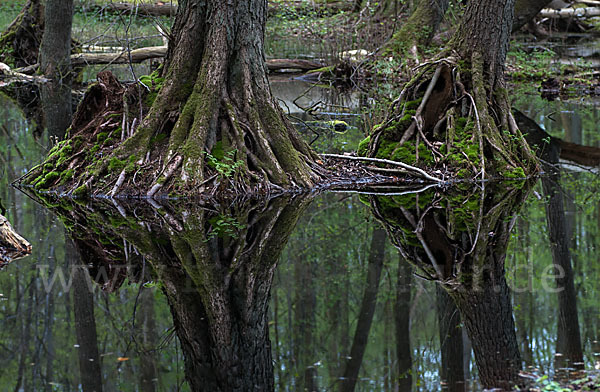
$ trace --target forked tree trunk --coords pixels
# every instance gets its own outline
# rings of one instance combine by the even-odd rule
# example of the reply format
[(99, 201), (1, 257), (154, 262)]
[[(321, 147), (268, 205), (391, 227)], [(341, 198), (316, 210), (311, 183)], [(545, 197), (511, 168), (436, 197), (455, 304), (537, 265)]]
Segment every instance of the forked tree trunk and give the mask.
[[(317, 157), (295, 132), (272, 97), (267, 79), (263, 46), (267, 4), (265, 0), (234, 1), (208, 0), (187, 0), (180, 2), (165, 63), (161, 73), (160, 88), (147, 115), (140, 104), (147, 90), (140, 85), (126, 96), (124, 104), (117, 99), (122, 92), (119, 87), (106, 88), (108, 78), (104, 76), (97, 87), (100, 102), (105, 99), (108, 105), (96, 107), (94, 116), (85, 115), (93, 106), (92, 99), (83, 102), (72, 126), (74, 137), (82, 138), (81, 149), (92, 148), (99, 134), (109, 135), (108, 140), (126, 138), (125, 142), (108, 146), (104, 143), (96, 157), (77, 157), (78, 162), (67, 162), (57, 171), (61, 171), (70, 166), (76, 171), (72, 181), (65, 182), (69, 192), (82, 185), (96, 190), (103, 185), (107, 188), (112, 185), (112, 195), (126, 189), (136, 193), (140, 183), (145, 184), (143, 192), (152, 197), (160, 191), (174, 190), (181, 194), (196, 194), (202, 191), (207, 171), (218, 174), (213, 167), (211, 172), (205, 163), (208, 153), (223, 162), (223, 155), (229, 159), (230, 166), (235, 164), (232, 182), (241, 190), (246, 191), (254, 186), (309, 187), (318, 178), (311, 166)], [(137, 174), (134, 185), (134, 171), (142, 165), (146, 170)], [(43, 186), (51, 189), (57, 185), (56, 181)], [(88, 121), (76, 124), (78, 117)], [(75, 150), (69, 155), (73, 158), (79, 151)], [(122, 118), (114, 118), (120, 112), (124, 113)], [(127, 169), (123, 168), (127, 162), (132, 163)]]

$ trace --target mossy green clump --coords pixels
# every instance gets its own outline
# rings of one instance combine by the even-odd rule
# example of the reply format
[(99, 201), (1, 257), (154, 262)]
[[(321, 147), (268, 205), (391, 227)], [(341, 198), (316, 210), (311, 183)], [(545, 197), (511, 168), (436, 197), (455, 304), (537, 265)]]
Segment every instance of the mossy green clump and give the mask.
[(432, 153), (423, 142), (419, 143), (418, 149), (419, 153), (419, 158), (417, 162), (416, 150), (414, 143), (408, 142), (400, 146), (399, 146), (397, 142), (386, 140), (381, 140), (378, 150), (375, 157), (381, 159), (386, 159), (401, 162), (412, 165), (419, 163), (425, 165), (433, 165), (435, 161)]
[(515, 168), (513, 168), (503, 173), (503, 177), (508, 178), (514, 179), (519, 178), (526, 178), (526, 176), (523, 168), (519, 167)]
[(108, 168), (109, 172), (118, 172), (122, 171), (126, 166), (128, 162), (120, 160), (118, 158), (114, 157), (109, 160)]
[(157, 70), (149, 75), (144, 75), (139, 78), (139, 82), (143, 84), (148, 90), (148, 92), (144, 100), (144, 104), (148, 107), (152, 106), (158, 95), (158, 93), (162, 87), (165, 79), (159, 76), (159, 71)]
[(73, 191), (73, 197), (78, 198), (86, 198), (88, 195), (89, 191), (86, 185), (85, 184), (80, 186)]
[(357, 155), (360, 156), (366, 156), (368, 152), (370, 141), (370, 136), (367, 136), (366, 138), (360, 141), (357, 150)]
[(52, 171), (47, 174), (40, 181), (36, 180), (35, 188), (38, 189), (46, 189), (60, 177), (59, 173), (55, 171)]
[(447, 161), (450, 165), (459, 169), (457, 173), (458, 177), (464, 178), (468, 177), (473, 167), (479, 167), (480, 163), (480, 155), (479, 144), (473, 134), (474, 128), (474, 124), (472, 120), (462, 117), (457, 119), (455, 129), (454, 138), (451, 142), (451, 147), (446, 156)]
[(74, 170), (72, 169), (70, 169), (65, 171), (60, 174), (60, 185), (63, 185), (73, 178), (74, 174)]
[(97, 142), (100, 143), (104, 142), (107, 138), (108, 136), (108, 132), (100, 132), (102, 133), (98, 133), (96, 137)]

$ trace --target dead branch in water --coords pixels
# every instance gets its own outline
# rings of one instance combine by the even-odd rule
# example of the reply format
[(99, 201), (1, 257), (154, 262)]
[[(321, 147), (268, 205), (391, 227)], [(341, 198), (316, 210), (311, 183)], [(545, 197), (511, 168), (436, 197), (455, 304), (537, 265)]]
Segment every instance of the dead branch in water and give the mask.
[(400, 167), (406, 170), (419, 177), (430, 181), (437, 182), (444, 182), (443, 180), (432, 176), (427, 173), (423, 170), (419, 168), (400, 162), (391, 160), (375, 158), (361, 157), (343, 155), (335, 154), (321, 154), (322, 157), (344, 159), (358, 161), (371, 162), (382, 163), (386, 164)]

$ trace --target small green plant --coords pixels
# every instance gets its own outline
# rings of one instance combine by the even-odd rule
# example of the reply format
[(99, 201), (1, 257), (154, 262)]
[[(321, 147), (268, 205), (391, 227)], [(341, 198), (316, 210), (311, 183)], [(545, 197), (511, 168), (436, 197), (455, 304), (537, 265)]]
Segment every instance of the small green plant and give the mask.
[(222, 215), (218, 215), (208, 220), (211, 226), (211, 227), (206, 236), (206, 241), (216, 237), (222, 238), (224, 237), (237, 238), (239, 230), (243, 229), (245, 226), (237, 221), (234, 217)]
[(213, 168), (217, 171), (219, 177), (224, 178), (231, 178), (244, 164), (244, 162), (240, 160), (236, 160), (236, 151), (234, 150), (223, 154), (222, 159), (219, 159), (213, 155), (209, 153), (205, 153), (209, 166)]

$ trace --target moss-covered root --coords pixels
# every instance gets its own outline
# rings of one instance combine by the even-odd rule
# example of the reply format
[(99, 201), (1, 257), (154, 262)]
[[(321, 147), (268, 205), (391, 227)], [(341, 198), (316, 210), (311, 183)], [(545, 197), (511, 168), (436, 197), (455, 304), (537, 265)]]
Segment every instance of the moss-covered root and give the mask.
[(434, 170), (441, 169), (461, 178), (491, 178), (496, 177), (521, 178), (534, 173), (537, 169), (537, 162), (511, 115), (506, 90), (499, 86), (490, 98), (484, 83), (481, 59), (474, 57), (470, 62), (459, 65), (455, 58), (447, 58), (426, 64), (420, 68), (420, 72), (406, 85), (399, 98), (392, 106), (388, 118), (381, 124), (374, 127), (370, 135), (359, 144), (358, 155), (398, 161)]

